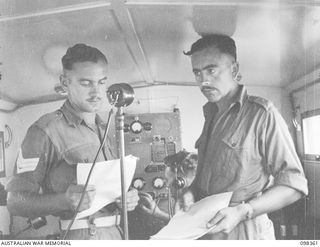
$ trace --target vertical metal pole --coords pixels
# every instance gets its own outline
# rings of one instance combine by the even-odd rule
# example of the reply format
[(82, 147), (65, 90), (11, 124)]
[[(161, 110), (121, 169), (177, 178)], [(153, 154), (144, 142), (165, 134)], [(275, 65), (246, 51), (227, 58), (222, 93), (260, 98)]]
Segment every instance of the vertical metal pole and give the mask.
[(122, 208), (122, 216), (123, 222), (124, 238), (126, 240), (128, 240), (128, 226), (127, 205), (127, 200), (125, 174), (124, 155), (125, 157), (124, 136), (124, 118), (123, 107), (118, 107), (117, 116), (117, 120), (118, 126), (117, 126), (119, 141), (119, 153), (120, 159), (121, 179), (121, 188)]

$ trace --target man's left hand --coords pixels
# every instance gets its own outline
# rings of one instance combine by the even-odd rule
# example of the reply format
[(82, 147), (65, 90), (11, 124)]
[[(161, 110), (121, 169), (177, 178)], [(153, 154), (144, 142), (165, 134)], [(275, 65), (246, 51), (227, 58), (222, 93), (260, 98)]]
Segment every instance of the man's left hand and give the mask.
[[(132, 189), (127, 192), (127, 210), (130, 211), (134, 210), (135, 208), (138, 204), (139, 199), (138, 192), (136, 189)], [(122, 208), (121, 197), (120, 197), (116, 199), (117, 206), (120, 208)]]
[(242, 221), (246, 219), (247, 211), (243, 205), (244, 204), (239, 204), (238, 206), (232, 207), (227, 207), (222, 209), (208, 222), (207, 227), (208, 228), (213, 228), (210, 232), (210, 234), (220, 233), (220, 232), (228, 234)]

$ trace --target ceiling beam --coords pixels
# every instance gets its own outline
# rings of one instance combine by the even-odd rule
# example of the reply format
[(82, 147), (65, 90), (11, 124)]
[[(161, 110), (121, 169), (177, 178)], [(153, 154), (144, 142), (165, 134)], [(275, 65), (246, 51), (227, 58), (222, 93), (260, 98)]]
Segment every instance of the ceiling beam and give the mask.
[(165, 6), (170, 5), (193, 5), (197, 6), (201, 5), (206, 6), (231, 6), (229, 5), (236, 6), (266, 6), (283, 5), (281, 4), (290, 5), (315, 6), (320, 6), (320, 0), (127, 0), (126, 3), (128, 5), (156, 5), (161, 6), (161, 5)]
[(113, 10), (113, 16), (118, 27), (123, 36), (122, 37), (124, 41), (133, 60), (144, 79), (148, 83), (152, 83), (154, 82), (148, 60), (140, 39), (135, 27), (132, 17), (126, 5), (126, 0), (111, 0), (111, 7)]
[(96, 1), (87, 3), (80, 4), (68, 5), (60, 7), (54, 8), (44, 9), (44, 10), (27, 13), (23, 14), (11, 15), (4, 15), (0, 16), (0, 22), (11, 21), (22, 19), (29, 18), (44, 16), (58, 14), (75, 11), (84, 10), (95, 8), (106, 7), (110, 7), (110, 3), (105, 1)]
[(6, 101), (6, 102), (14, 104), (18, 104), (20, 103), (16, 100), (12, 98), (6, 94), (2, 92), (0, 92), (0, 100)]
[(291, 83), (287, 86), (286, 85), (285, 90), (291, 92), (291, 93), (295, 93), (299, 91), (303, 90), (311, 85), (312, 85), (316, 84), (320, 82), (320, 69), (319, 67), (317, 68), (311, 72), (303, 76), (299, 79)]
[[(248, 6), (267, 5), (284, 4), (291, 5), (314, 6), (320, 6), (320, 0), (256, 0), (126, 0), (124, 5), (154, 5), (158, 6), (179, 5), (194, 5), (217, 6), (224, 6), (235, 5), (239, 6), (243, 5)], [(28, 18), (57, 14), (68, 12), (83, 10), (102, 7), (110, 7), (110, 2), (102, 1), (95, 1), (93, 2), (70, 5), (55, 8), (51, 8), (39, 11), (22, 14), (12, 15), (0, 15), (0, 22), (10, 21)], [(124, 2), (123, 0), (119, 0), (119, 2)], [(117, 0), (110, 0), (115, 1)]]
[(6, 109), (0, 109), (0, 112), (10, 113), (15, 111), (23, 107), (31, 105), (43, 104), (53, 102), (59, 101), (63, 100), (67, 98), (67, 96), (63, 96), (58, 94), (50, 94), (52, 95), (39, 96), (41, 97), (34, 98), (30, 100), (20, 101), (12, 100), (14, 101), (9, 101), (4, 98), (0, 98), (3, 100), (8, 102), (13, 103), (16, 105), (14, 108), (8, 110)]
[(36, 98), (28, 100), (26, 100), (20, 103), (19, 104), (23, 106), (30, 105), (42, 104), (47, 103), (63, 100), (67, 98), (67, 96), (66, 95), (62, 95), (55, 93), (57, 94), (55, 94), (40, 96)]

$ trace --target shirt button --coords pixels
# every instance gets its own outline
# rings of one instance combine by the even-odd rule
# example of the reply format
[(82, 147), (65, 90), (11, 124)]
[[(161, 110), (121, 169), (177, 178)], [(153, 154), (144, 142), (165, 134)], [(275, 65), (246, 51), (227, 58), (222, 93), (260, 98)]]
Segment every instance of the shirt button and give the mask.
[(231, 146), (234, 147), (236, 146), (236, 143), (232, 143)]
[(87, 157), (84, 161), (86, 162), (84, 163), (88, 163), (89, 161), (89, 159)]

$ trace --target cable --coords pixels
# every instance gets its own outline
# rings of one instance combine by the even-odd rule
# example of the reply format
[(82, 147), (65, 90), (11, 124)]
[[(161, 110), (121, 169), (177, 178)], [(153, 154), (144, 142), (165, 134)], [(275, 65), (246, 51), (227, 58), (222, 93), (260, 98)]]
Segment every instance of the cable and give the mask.
[(156, 208), (158, 207), (158, 203), (159, 203), (161, 198), (157, 198), (155, 201), (155, 205), (153, 209), (153, 211), (151, 215), (153, 218)]
[(169, 186), (167, 187), (168, 189), (168, 209), (169, 219), (171, 219), (173, 214), (172, 212), (171, 197), (171, 191)]
[(96, 163), (97, 158), (101, 150), (105, 143), (107, 135), (109, 129), (111, 116), (113, 114), (113, 110), (112, 108), (109, 112), (106, 129), (105, 130), (104, 134), (103, 139), (97, 152), (90, 170), (83, 190), (78, 204), (75, 210), (75, 212), (71, 221), (68, 226), (62, 239), (65, 240), (74, 222), (84, 197), (86, 189), (88, 185), (93, 169)]

